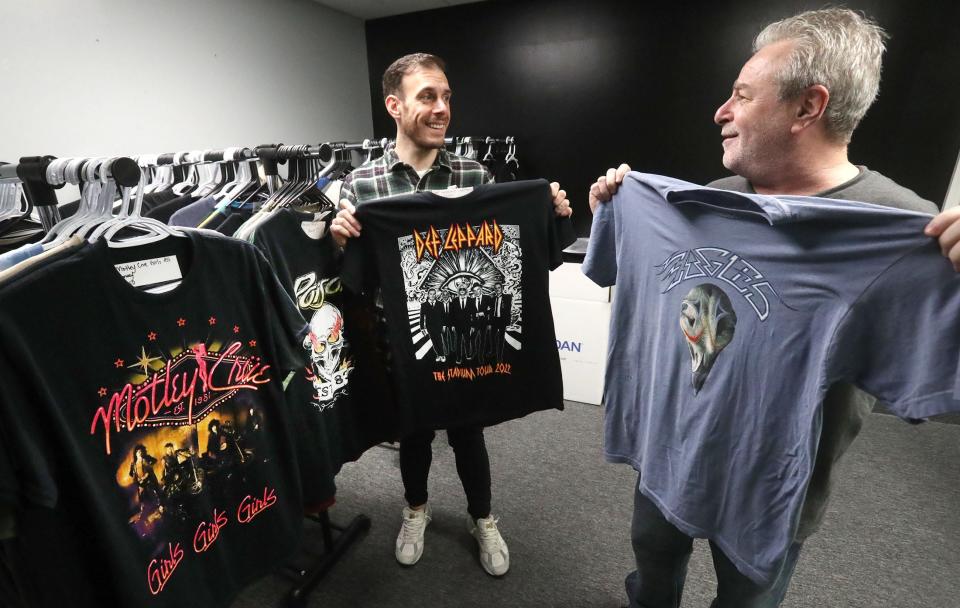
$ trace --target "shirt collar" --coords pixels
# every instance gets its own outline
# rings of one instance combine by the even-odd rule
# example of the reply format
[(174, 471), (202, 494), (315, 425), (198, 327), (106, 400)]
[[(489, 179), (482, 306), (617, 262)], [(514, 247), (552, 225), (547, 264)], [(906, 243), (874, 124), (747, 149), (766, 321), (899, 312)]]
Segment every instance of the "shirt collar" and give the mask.
[[(390, 145), (385, 151), (383, 157), (385, 163), (389, 171), (393, 171), (398, 167), (410, 167), (400, 159), (395, 152), (395, 145)], [(443, 167), (452, 171), (450, 156), (445, 148), (440, 148), (438, 153), (430, 169), (431, 171), (438, 167)]]
[(694, 203), (736, 214), (759, 216), (772, 225), (793, 221), (797, 219), (796, 213), (789, 206), (776, 197), (756, 194), (746, 194), (706, 187), (664, 176), (631, 172), (628, 176), (655, 190), (665, 200), (676, 205), (688, 203)]

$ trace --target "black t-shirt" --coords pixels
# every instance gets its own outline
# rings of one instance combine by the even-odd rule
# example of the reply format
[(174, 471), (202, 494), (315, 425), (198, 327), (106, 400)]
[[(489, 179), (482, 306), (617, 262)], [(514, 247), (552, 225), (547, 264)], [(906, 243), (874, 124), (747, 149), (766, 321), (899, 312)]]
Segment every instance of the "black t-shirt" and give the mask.
[[(366, 313), (359, 300), (349, 298), (341, 288), (339, 276), (342, 256), (329, 231), (332, 211), (319, 216), (291, 209), (281, 209), (256, 229), (253, 240), (273, 266), (282, 284), (296, 302), (311, 329), (302, 344), (305, 353), (309, 353), (310, 361), (288, 385), (288, 397), (309, 405), (308, 427), (316, 441), (304, 449), (300, 459), (307, 462), (322, 462), (326, 457), (332, 497), (332, 478), (345, 462), (356, 460), (367, 449), (386, 440), (396, 438), (396, 410), (381, 357), (376, 356), (372, 322), (355, 324)], [(322, 464), (312, 489), (305, 478), (305, 492), (309, 497), (323, 488)]]
[[(0, 290), (0, 501), (17, 506), (17, 561), (33, 580), (24, 581), (33, 606), (227, 606), (242, 586), (273, 569), (296, 547), (302, 523), (302, 503), (295, 447), (299, 425), (296, 404), (286, 403), (281, 382), (302, 365), (305, 322), (256, 248), (232, 239), (192, 232), (188, 238), (171, 237), (147, 246), (110, 249), (102, 241), (15, 279)], [(184, 280), (171, 291), (154, 295), (129, 285), (113, 264), (176, 255)]]
[(494, 424), (540, 410), (563, 407), (561, 374), (548, 292), (548, 271), (561, 263), (561, 249), (573, 239), (569, 221), (555, 219), (549, 185), (543, 180), (481, 185), (460, 198), (449, 198), (430, 191), (367, 202), (357, 208), (357, 218), (363, 226), (362, 237), (349, 242), (341, 279), (354, 292), (380, 286), (393, 357), (393, 378), (403, 416), (403, 431)]
[(172, 215), (181, 209), (199, 200), (198, 198), (190, 194), (186, 194), (173, 199), (158, 205), (142, 215), (165, 223), (169, 222)]
[(228, 215), (223, 222), (219, 223), (214, 230), (226, 236), (233, 236), (236, 231), (249, 219), (254, 215), (248, 211), (237, 211)]

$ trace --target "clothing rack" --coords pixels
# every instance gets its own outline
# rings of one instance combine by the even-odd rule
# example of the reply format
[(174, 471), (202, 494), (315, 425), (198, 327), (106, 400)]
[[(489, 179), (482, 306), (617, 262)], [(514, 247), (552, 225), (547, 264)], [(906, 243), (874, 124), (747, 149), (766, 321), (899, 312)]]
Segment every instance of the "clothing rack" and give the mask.
[(516, 144), (514, 136), (507, 136), (502, 138), (469, 136), (461, 136), (459, 137), (449, 137), (444, 140), (446, 145), (457, 145), (467, 143), (502, 144)]
[[(305, 605), (310, 594), (323, 578), (340, 559), (352, 543), (371, 528), (371, 519), (363, 514), (356, 515), (347, 526), (343, 527), (332, 523), (326, 509), (317, 514), (308, 515), (307, 518), (320, 524), (321, 528), (324, 548), (322, 552), (306, 551), (318, 560), (306, 568), (286, 567), (285, 572), (287, 577), (293, 579), (294, 584), (286, 596), (286, 605), (292, 608), (299, 608)], [(334, 530), (339, 533), (335, 539), (333, 534)]]
[[(371, 528), (372, 520), (364, 514), (357, 514), (345, 527), (332, 523), (328, 512), (325, 508), (321, 513), (307, 515), (307, 518), (320, 524), (323, 542), (323, 552), (306, 551), (318, 560), (305, 568), (288, 567), (283, 570), (286, 576), (295, 582), (287, 594), (285, 603), (292, 608), (298, 608), (304, 606), (310, 594), (323, 578), (336, 564), (350, 546)], [(334, 150), (372, 150), (385, 144), (366, 140), (360, 143), (328, 142), (317, 145), (263, 145), (255, 148), (256, 155), (261, 161), (269, 185), (279, 175), (279, 165), (289, 160), (309, 158), (318, 158), (324, 162), (328, 162), (332, 159)], [(339, 532), (335, 538), (334, 531)]]
[[(213, 150), (168, 153), (104, 159), (78, 159), (68, 164), (64, 158), (56, 165), (52, 165), (58, 158), (53, 156), (22, 157), (19, 163), (0, 165), (0, 180), (16, 179), (22, 182), (27, 200), (36, 207), (45, 231), (49, 231), (61, 219), (55, 190), (63, 187), (67, 182), (76, 183), (113, 179), (119, 186), (134, 187), (139, 184), (141, 169), (170, 165), (181, 169), (193, 164), (215, 162), (231, 162), (259, 159), (263, 164), (267, 176), (278, 176), (277, 164), (299, 158), (319, 158), (325, 162), (331, 159), (335, 150), (369, 150), (379, 148), (384, 144), (367, 140), (356, 144), (343, 142), (324, 143), (314, 146), (263, 145), (254, 148), (238, 147)], [(359, 513), (345, 526), (339, 526), (331, 522), (329, 513), (325, 510), (304, 517), (321, 525), (323, 551), (302, 550), (316, 560), (305, 567), (283, 566), (280, 572), (295, 582), (286, 596), (286, 604), (292, 608), (304, 606), (310, 594), (354, 542), (371, 527), (371, 518)], [(101, 161), (94, 172), (85, 171), (89, 162)]]
[[(60, 220), (56, 190), (67, 184), (66, 171), (60, 172), (51, 171), (51, 165), (58, 157), (48, 156), (22, 157), (17, 164), (0, 165), (0, 179), (19, 179), (23, 184), (23, 189), (28, 201), (36, 208), (45, 232), (49, 230)], [(101, 164), (89, 178), (84, 170), (87, 164), (96, 159), (79, 159), (70, 169), (76, 179), (69, 181), (84, 182), (91, 180), (112, 179), (119, 185), (131, 187), (137, 185), (140, 175), (140, 167), (129, 157), (116, 157)]]

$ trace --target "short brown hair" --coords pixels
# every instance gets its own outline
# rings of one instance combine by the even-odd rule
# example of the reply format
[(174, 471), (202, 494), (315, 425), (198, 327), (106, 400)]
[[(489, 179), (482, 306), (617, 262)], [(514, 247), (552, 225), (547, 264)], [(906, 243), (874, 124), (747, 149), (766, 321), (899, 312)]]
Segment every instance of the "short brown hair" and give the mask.
[(426, 53), (412, 53), (404, 56), (394, 61), (383, 74), (382, 85), (384, 99), (391, 95), (402, 97), (402, 78), (419, 68), (438, 69), (445, 73), (445, 63), (443, 59), (435, 55)]

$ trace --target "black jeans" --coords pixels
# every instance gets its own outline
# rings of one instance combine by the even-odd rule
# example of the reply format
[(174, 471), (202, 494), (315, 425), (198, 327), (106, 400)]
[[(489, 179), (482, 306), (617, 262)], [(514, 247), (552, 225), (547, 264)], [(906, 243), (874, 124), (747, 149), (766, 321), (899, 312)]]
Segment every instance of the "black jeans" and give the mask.
[[(461, 427), (447, 430), (448, 441), (455, 454), (457, 471), (467, 498), (468, 511), (473, 519), (489, 517), (491, 507), (491, 481), (489, 459), (485, 444), (482, 427)], [(426, 503), (428, 499), (427, 483), (432, 459), (432, 442), (435, 437), (435, 431), (421, 431), (400, 440), (400, 468), (405, 491), (405, 498), (409, 505), (416, 506)]]

